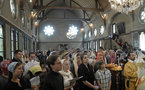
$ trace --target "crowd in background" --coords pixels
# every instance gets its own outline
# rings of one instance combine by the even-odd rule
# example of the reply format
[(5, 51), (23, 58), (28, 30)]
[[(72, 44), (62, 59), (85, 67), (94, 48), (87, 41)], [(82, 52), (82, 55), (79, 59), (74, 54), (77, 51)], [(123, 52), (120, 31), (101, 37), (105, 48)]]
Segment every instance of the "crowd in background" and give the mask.
[[(111, 88), (112, 80), (111, 82), (112, 75), (110, 70), (106, 68), (106, 65), (109, 64), (113, 63), (123, 68), (122, 71), (123, 72), (122, 77), (122, 81), (123, 83), (121, 87), (125, 87), (121, 89), (124, 90), (135, 90), (136, 86), (135, 85), (137, 81), (137, 68), (134, 63), (137, 62), (138, 56), (139, 55), (137, 50), (131, 51), (125, 48), (120, 49), (108, 50), (104, 50), (101, 46), (97, 52), (93, 50), (87, 50), (89, 51), (78, 49), (64, 50), (60, 51), (52, 50), (44, 51), (30, 52), (28, 55), (27, 51), (16, 50), (14, 53), (14, 57), (12, 60), (8, 60), (2, 59), (4, 58), (0, 56), (0, 86), (1, 90), (25, 90), (23, 89), (30, 90), (83, 90), (111, 90)], [(144, 61), (144, 57), (142, 57)]]

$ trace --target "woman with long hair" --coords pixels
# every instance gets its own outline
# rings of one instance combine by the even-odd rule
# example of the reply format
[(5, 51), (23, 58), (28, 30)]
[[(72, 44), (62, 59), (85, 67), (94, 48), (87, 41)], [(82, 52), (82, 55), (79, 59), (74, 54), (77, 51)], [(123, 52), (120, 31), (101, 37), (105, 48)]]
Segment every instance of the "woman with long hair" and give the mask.
[(73, 79), (72, 73), (71, 73), (69, 65), (69, 61), (65, 59), (61, 60), (62, 65), (62, 69), (63, 70), (59, 71), (62, 76), (63, 76), (64, 82), (64, 90), (73, 90), (73, 87), (75, 83), (74, 82), (70, 82), (71, 79)]

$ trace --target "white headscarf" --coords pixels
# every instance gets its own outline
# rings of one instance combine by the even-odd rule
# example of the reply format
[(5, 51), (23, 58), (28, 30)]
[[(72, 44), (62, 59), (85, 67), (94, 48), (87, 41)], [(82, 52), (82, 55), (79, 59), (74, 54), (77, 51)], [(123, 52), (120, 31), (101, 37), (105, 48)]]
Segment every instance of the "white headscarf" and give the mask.
[(10, 63), (8, 67), (8, 72), (9, 70), (12, 74), (18, 62), (13, 62), (11, 63)]

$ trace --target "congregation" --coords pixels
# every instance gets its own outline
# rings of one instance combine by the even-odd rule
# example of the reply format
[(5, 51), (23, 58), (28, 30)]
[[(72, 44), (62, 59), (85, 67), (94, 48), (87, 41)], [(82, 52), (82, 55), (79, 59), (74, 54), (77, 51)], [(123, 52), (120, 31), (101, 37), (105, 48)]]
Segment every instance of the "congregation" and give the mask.
[[(14, 53), (14, 58), (11, 60), (7, 59), (7, 60), (2, 57), (0, 57), (1, 62), (0, 63), (0, 86), (1, 90), (139, 90), (141, 89), (137, 89), (141, 81), (138, 79), (145, 74), (143, 69), (141, 69), (141, 65), (144, 69), (145, 59), (145, 55), (140, 51), (136, 50), (128, 50), (128, 51), (124, 49), (112, 50), (104, 50), (101, 46), (97, 52), (93, 50), (88, 50), (88, 51), (81, 49), (74, 49), (68, 50), (68, 49), (60, 51), (53, 50), (43, 51), (31, 52), (27, 55), (27, 51), (16, 50)], [(116, 76), (118, 72), (119, 72), (119, 76)], [(115, 81), (115, 80), (119, 80), (120, 81)]]

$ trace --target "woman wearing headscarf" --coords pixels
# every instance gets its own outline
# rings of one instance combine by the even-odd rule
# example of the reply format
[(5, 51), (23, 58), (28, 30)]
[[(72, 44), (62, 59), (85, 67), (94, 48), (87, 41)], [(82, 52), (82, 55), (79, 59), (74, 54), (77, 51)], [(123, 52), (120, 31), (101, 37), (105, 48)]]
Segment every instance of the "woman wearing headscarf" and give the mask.
[(64, 90), (73, 90), (74, 82), (71, 82), (69, 81), (73, 79), (72, 73), (71, 73), (68, 60), (64, 59), (61, 60), (62, 65), (62, 69), (63, 70), (59, 71), (62, 76), (63, 76), (64, 80)]
[(102, 47), (100, 47), (98, 52), (96, 54), (96, 61), (103, 60), (105, 61), (105, 54)]
[(27, 80), (22, 78), (21, 76), (23, 72), (22, 65), (21, 63), (17, 62), (13, 62), (9, 64), (8, 69), (9, 73), (8, 82), (6, 86), (6, 90), (22, 90), (30, 88), (31, 86), (30, 82)]
[(116, 63), (116, 55), (114, 51), (112, 50), (108, 51), (110, 52), (110, 55), (111, 63)]
[[(81, 60), (80, 54), (76, 53), (74, 56), (73, 64), (71, 64), (70, 69), (70, 70), (72, 73), (74, 78), (77, 78), (78, 76), (78, 69), (80, 64), (82, 63)], [(78, 90), (78, 85), (79, 87), (78, 82), (77, 80), (76, 83), (74, 87), (74, 90)]]
[(78, 68), (81, 63), (81, 61), (80, 54), (75, 54), (74, 57), (73, 63), (70, 68), (70, 70), (73, 74), (73, 77), (78, 77)]

